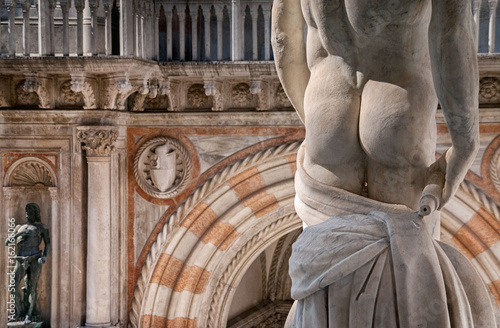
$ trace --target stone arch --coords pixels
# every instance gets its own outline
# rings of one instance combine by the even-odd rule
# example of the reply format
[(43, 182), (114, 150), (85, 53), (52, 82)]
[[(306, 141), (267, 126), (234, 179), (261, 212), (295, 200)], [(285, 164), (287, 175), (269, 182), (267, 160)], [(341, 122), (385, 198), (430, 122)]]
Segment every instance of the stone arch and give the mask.
[(17, 160), (8, 167), (4, 180), (4, 187), (16, 187), (25, 186), (34, 187), (38, 186), (45, 187), (55, 187), (57, 184), (57, 176), (52, 166), (39, 157), (27, 156)]
[(500, 218), (497, 211), (489, 210), (492, 208), (498, 208), (494, 201), (490, 198), (481, 190), (476, 188), (473, 184), (468, 181), (464, 181), (457, 192), (454, 198), (443, 208), (441, 216), (441, 240), (457, 247), (468, 258), (479, 273), (483, 280), (490, 290), (498, 306), (500, 307)]
[(222, 306), (227, 315), (227, 302), (231, 295), (231, 284), (237, 284), (247, 268), (266, 246), (286, 234), (301, 227), (301, 222), (296, 215), (293, 207), (294, 191), (293, 183), (296, 155), (300, 142), (294, 142), (266, 149), (241, 160), (221, 171), (190, 195), (169, 219), (150, 251), (137, 281), (129, 320), (133, 327), (151, 327), (159, 325), (176, 324), (183, 326), (217, 327), (223, 318), (217, 315)]
[[(295, 213), (293, 206), (294, 191), (293, 182), (296, 154), (300, 142), (296, 142), (264, 150), (250, 156), (221, 171), (195, 191), (191, 195), (168, 220), (153, 246), (141, 271), (134, 293), (130, 317), (131, 327), (155, 327), (172, 325), (182, 327), (223, 327), (226, 323), (230, 303), (237, 285), (250, 265), (270, 243), (301, 227), (301, 223)], [(443, 240), (456, 246), (469, 257), (482, 276), (500, 307), (500, 218), (497, 206), (493, 199), (469, 181), (464, 181), (455, 198), (443, 210), (441, 223)]]

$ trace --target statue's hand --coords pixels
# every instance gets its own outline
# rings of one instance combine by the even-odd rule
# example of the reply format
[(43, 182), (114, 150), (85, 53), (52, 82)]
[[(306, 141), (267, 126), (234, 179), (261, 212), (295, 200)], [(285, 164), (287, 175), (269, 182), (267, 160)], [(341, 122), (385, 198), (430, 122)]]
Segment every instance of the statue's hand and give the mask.
[[(431, 191), (433, 195), (437, 200), (437, 209), (441, 210), (444, 205), (454, 196), (458, 189), (473, 161), (475, 156), (475, 151), (470, 154), (459, 154), (451, 147), (434, 163), (429, 167), (427, 176), (428, 177), (421, 201), (421, 210), (422, 208), (422, 200), (430, 188), (431, 184), (434, 184), (434, 188)], [(436, 182), (436, 177), (440, 176), (444, 176), (444, 181), (440, 181)], [(437, 184), (439, 187), (435, 188)]]
[(38, 263), (43, 264), (46, 262), (46, 258), (47, 257), (43, 256), (38, 259)]

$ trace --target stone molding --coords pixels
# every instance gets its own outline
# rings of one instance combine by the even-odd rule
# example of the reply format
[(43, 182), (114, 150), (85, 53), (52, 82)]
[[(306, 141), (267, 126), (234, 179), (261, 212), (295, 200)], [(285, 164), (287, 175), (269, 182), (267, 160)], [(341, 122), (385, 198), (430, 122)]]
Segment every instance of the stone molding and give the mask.
[(84, 127), (80, 127), (77, 133), (77, 137), (78, 141), (82, 143), (82, 148), (86, 153), (87, 157), (105, 157), (110, 156), (112, 151), (115, 149), (114, 142), (117, 140), (118, 134), (115, 130), (104, 129)]
[(57, 182), (57, 178), (56, 174), (49, 163), (38, 157), (28, 156), (23, 156), (11, 163), (5, 175), (4, 186), (13, 187), (55, 187)]

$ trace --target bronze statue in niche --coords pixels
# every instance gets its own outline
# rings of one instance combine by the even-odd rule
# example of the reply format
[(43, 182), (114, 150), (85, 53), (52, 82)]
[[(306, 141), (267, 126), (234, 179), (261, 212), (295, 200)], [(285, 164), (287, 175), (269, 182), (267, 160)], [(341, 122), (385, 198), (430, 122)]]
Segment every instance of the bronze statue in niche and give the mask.
[[(30, 203), (25, 206), (27, 222), (15, 226), (13, 233), (9, 234), (4, 244), (9, 247), (9, 266), (15, 259), (15, 266), (13, 270), (9, 272), (9, 276), (13, 278), (14, 285), (10, 278), (9, 289), (11, 295), (9, 300), (14, 300), (15, 304), (15, 314), (9, 315), (9, 322), (24, 320), (25, 325), (31, 324), (32, 320), (37, 320), (36, 306), (37, 292), (37, 285), (42, 270), (42, 266), (45, 262), (51, 248), (49, 230), (47, 226), (41, 223), (40, 212), (40, 207), (34, 203)], [(24, 277), (24, 283), (23, 292), (21, 295), (20, 286)], [(40, 246), (43, 240), (44, 244), (44, 251), (40, 250)]]

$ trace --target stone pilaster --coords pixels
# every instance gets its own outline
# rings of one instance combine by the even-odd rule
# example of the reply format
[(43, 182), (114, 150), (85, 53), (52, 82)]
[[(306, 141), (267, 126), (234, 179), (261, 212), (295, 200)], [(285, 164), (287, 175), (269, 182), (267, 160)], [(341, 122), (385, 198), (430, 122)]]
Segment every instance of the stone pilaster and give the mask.
[(86, 303), (86, 327), (111, 327), (111, 233), (110, 229), (111, 223), (111, 153), (114, 149), (114, 143), (117, 138), (117, 132), (109, 128), (99, 127), (79, 127), (77, 137), (82, 144), (82, 148), (86, 153), (88, 168), (88, 217), (87, 256), (87, 280)]

